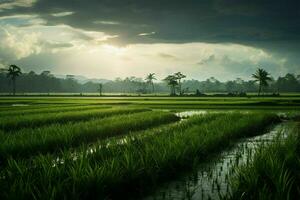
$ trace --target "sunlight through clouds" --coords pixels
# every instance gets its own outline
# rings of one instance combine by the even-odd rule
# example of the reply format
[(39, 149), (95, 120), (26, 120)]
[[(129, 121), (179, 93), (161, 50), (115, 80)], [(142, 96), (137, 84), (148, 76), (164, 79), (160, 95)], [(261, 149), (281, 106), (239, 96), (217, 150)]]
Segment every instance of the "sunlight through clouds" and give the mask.
[(27, 33), (25, 34), (15, 29), (8, 30), (4, 28), (2, 28), (2, 36), (0, 42), (1, 46), (0, 49), (1, 53), (4, 53), (4, 55), (12, 59), (19, 59), (30, 56), (32, 54), (36, 54), (40, 53), (41, 49), (39, 45), (39, 40), (40, 34), (38, 33)]
[(115, 55), (121, 55), (125, 53), (126, 49), (126, 47), (118, 47), (111, 45), (107, 44), (103, 44), (105, 45), (102, 45), (102, 48), (109, 53)]
[(108, 44), (96, 45), (93, 43), (88, 43), (78, 48), (72, 48), (64, 50), (64, 59), (58, 59), (55, 69), (61, 73), (66, 73), (71, 70), (75, 74), (83, 74), (88, 77), (109, 77), (113, 78), (120, 77), (125, 77), (133, 75), (142, 77), (147, 73), (153, 72), (157, 74), (158, 79), (162, 79), (170, 73), (178, 71), (184, 71), (190, 79), (198, 79), (202, 80), (212, 76), (220, 80), (233, 79), (237, 77), (249, 79), (249, 75), (262, 63), (267, 69), (272, 70), (283, 67), (282, 59), (272, 57), (266, 52), (260, 49), (240, 45), (230, 44), (215, 44), (199, 43), (177, 44), (144, 44), (128, 45), (125, 47), (119, 47)]
[[(76, 1), (73, 6), (67, 6), (59, 1), (53, 1), (45, 0), (51, 8), (44, 7), (43, 2), (34, 0), (24, 0), (8, 1), (0, 2), (0, 42), (1, 46), (0, 57), (0, 63), (18, 63), (23, 66), (25, 70), (30, 70), (33, 64), (41, 67), (43, 71), (50, 66), (54, 73), (73, 73), (82, 74), (89, 77), (104, 76), (110, 77), (143, 76), (147, 73), (157, 73), (160, 79), (169, 74), (176, 71), (185, 72), (189, 78), (202, 79), (213, 76), (221, 80), (226, 80), (238, 77), (248, 79), (250, 74), (259, 66), (264, 68), (276, 76), (289, 71), (295, 73), (299, 73), (297, 50), (298, 42), (285, 46), (274, 42), (274, 48), (270, 48), (271, 42), (264, 42), (256, 41), (256, 35), (249, 34), (246, 29), (237, 25), (228, 30), (222, 26), (214, 26), (226, 31), (222, 34), (210, 26), (217, 23), (211, 18), (204, 18), (201, 23), (191, 24), (194, 15), (189, 16), (190, 12), (200, 16), (199, 12), (195, 13), (194, 6), (188, 7), (190, 11), (183, 16), (178, 14), (176, 22), (173, 20), (174, 14), (172, 8), (176, 14), (180, 8), (175, 6), (170, 8), (170, 13), (161, 11), (155, 4), (148, 3), (156, 8), (152, 10), (145, 10), (139, 7), (144, 3), (136, 4), (136, 9), (129, 7), (132, 15), (120, 13), (110, 4), (106, 4), (112, 9), (106, 9), (105, 5), (93, 2), (89, 5)], [(86, 6), (94, 10), (103, 9), (107, 11), (96, 15), (92, 12), (83, 12), (81, 8)], [(151, 20), (151, 15), (163, 17), (161, 22)], [(145, 11), (147, 15), (136, 18), (136, 14), (141, 13)], [(255, 42), (251, 43), (246, 38), (250, 37)], [(257, 38), (266, 40), (265, 36), (260, 38), (260, 31)], [(47, 57), (52, 57), (50, 65), (48, 61)], [(286, 49), (293, 49), (289, 52), (283, 53)], [(234, 11), (227, 9), (226, 14)], [(237, 35), (233, 35), (237, 32), (244, 33)], [(225, 12), (216, 10), (222, 14)], [(215, 15), (217, 20), (219, 15)]]

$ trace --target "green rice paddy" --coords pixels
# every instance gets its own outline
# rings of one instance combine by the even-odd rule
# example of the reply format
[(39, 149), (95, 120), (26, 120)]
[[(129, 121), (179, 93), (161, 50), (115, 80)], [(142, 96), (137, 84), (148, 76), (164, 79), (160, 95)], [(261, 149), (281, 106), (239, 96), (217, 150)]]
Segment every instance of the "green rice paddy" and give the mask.
[[(106, 97), (102, 98), (50, 97), (4, 97), (0, 99), (0, 199), (141, 199), (154, 193), (161, 185), (177, 179), (179, 174), (190, 171), (201, 164), (208, 162), (216, 155), (232, 147), (242, 139), (263, 134), (275, 124), (281, 123), (283, 115), (285, 120), (295, 120), (300, 106), (300, 97), (287, 97), (274, 98), (266, 97), (237, 98), (179, 97), (170, 98), (164, 97)], [(239, 198), (244, 191), (251, 195), (250, 188), (258, 189), (254, 182), (258, 180), (249, 178), (253, 172), (258, 178), (263, 171), (259, 171), (257, 165), (265, 154), (258, 154), (254, 158), (251, 167), (244, 168), (239, 165), (240, 173), (231, 176), (233, 190), (225, 198)], [(192, 110), (198, 109), (207, 111), (200, 114), (185, 117), (177, 113)], [(275, 148), (280, 152), (279, 144), (275, 147), (262, 147), (259, 152), (270, 152), (269, 148)], [(291, 145), (288, 141), (293, 139), (286, 139), (280, 145)], [(284, 176), (297, 178), (295, 174), (291, 172)], [(280, 164), (285, 163), (284, 158), (275, 160)], [(297, 196), (297, 192), (289, 192), (293, 197)], [(192, 195), (184, 199), (193, 199)], [(284, 151), (288, 153), (292, 156), (292, 152)], [(241, 187), (246, 183), (248, 187)]]

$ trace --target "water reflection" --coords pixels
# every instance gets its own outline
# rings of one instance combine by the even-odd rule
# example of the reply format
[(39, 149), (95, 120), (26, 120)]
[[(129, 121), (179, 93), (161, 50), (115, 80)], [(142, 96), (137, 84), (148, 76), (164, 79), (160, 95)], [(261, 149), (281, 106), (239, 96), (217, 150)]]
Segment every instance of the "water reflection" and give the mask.
[(188, 111), (184, 111), (175, 113), (175, 115), (183, 119), (186, 118), (196, 115), (206, 114), (213, 113), (233, 113), (235, 112), (244, 113), (246, 114), (252, 111), (246, 110), (241, 111), (229, 110), (190, 110)]
[(280, 137), (284, 138), (288, 133), (290, 123), (285, 122), (276, 126), (266, 134), (246, 139), (239, 142), (231, 149), (222, 153), (219, 157), (208, 163), (200, 165), (197, 169), (173, 182), (164, 184), (153, 194), (145, 198), (145, 200), (172, 199), (220, 199), (230, 192), (229, 178), (235, 173), (235, 168), (238, 166), (249, 163), (253, 157), (255, 151), (259, 146), (268, 144), (273, 141), (280, 133)]

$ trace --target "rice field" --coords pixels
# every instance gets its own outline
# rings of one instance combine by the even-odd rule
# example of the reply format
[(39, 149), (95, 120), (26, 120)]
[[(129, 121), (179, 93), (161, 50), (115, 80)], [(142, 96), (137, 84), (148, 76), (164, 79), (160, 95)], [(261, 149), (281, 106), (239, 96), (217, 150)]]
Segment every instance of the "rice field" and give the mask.
[[(1, 98), (0, 117), (0, 199), (219, 199), (223, 198), (240, 199), (242, 194), (248, 194), (247, 199), (258, 199), (252, 192), (259, 189), (256, 183), (263, 172), (262, 167), (257, 165), (271, 153), (262, 153), (277, 150), (279, 155), (284, 145), (292, 145), (290, 141), (299, 141), (291, 138), (296, 129), (298, 112), (293, 110), (298, 107), (298, 99), (263, 99), (259, 100), (237, 99), (203, 99), (157, 98), (149, 99), (125, 98), (105, 99), (87, 98), (59, 98)], [(287, 190), (295, 197), (297, 189), (292, 190), (288, 181), (287, 188), (282, 190), (286, 198)], [(277, 136), (282, 126), (286, 127), (284, 138)], [(291, 176), (295, 182), (296, 175), (287, 171), (287, 182)], [(276, 159), (278, 165), (286, 162), (284, 158)], [(262, 109), (248, 109), (254, 105), (260, 105)], [(203, 110), (194, 109), (208, 106), (215, 108)], [(275, 104), (280, 104), (278, 110), (273, 109)], [(293, 143), (294, 147), (289, 149), (295, 149), (298, 144)], [(271, 158), (265, 167), (273, 162)], [(227, 104), (228, 108), (218, 106)], [(281, 180), (276, 180), (280, 187)], [(290, 151), (283, 151), (291, 155)], [(256, 178), (251, 179), (254, 173)]]

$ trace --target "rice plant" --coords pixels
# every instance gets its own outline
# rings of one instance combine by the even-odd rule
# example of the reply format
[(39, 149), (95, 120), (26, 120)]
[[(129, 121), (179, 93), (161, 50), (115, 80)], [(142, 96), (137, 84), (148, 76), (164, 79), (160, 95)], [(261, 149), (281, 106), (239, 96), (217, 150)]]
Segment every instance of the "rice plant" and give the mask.
[(20, 116), (1, 118), (0, 125), (0, 129), (8, 132), (12, 132), (17, 130), (21, 128), (36, 127), (42, 126), (44, 125), (48, 125), (52, 123), (66, 123), (72, 121), (82, 121), (87, 120), (93, 118), (102, 118), (118, 114), (122, 114), (140, 112), (148, 110), (144, 108), (120, 108), (116, 108), (108, 109), (101, 109), (99, 108), (90, 110), (82, 111), (74, 111), (62, 112), (43, 114), (44, 113), (39, 114)]
[(88, 143), (109, 137), (121, 135), (130, 132), (172, 122), (177, 121), (179, 118), (173, 114), (168, 112), (150, 111), (131, 114), (118, 115), (101, 119), (95, 118), (89, 121), (76, 123), (70, 123), (62, 125), (56, 124), (40, 128), (32, 129), (22, 129), (14, 134), (0, 134), (1, 141), (0, 146), (0, 158), (3, 162), (7, 157), (28, 157), (34, 154), (52, 152), (65, 148), (77, 146), (83, 143)]
[(227, 147), (234, 139), (256, 134), (261, 131), (268, 125), (279, 120), (276, 115), (268, 114), (248, 114), (232, 113), (219, 116), (204, 123), (200, 117), (199, 124), (195, 123), (181, 129), (166, 129), (153, 137), (141, 138), (136, 137), (136, 140), (130, 140), (126, 143), (122, 145), (115, 145), (106, 148), (110, 156), (103, 157), (103, 148), (90, 155), (87, 150), (83, 150), (81, 155), (74, 160), (72, 156), (73, 152), (67, 150), (62, 153), (63, 162), (59, 163), (55, 162), (55, 157), (49, 154), (36, 156), (29, 161), (8, 159), (7, 167), (1, 171), (1, 177), (4, 177), (0, 181), (1, 192), (0, 197), (5, 198), (17, 198), (21, 199), (30, 198), (42, 199), (51, 197), (53, 199), (62, 199), (66, 198), (81, 199), (100, 198), (98, 199), (124, 197), (129, 191), (146, 188), (162, 180), (175, 174), (180, 170), (190, 167), (194, 163), (202, 160), (210, 156), (213, 152)]
[(226, 198), (233, 199), (298, 199), (300, 192), (299, 183), (300, 159), (299, 155), (300, 139), (300, 129), (299, 125), (293, 127), (293, 132), (284, 140), (279, 138), (267, 147), (262, 147), (257, 150), (251, 163), (243, 166), (237, 169), (237, 174), (231, 179), (233, 190), (232, 194)]
[(98, 109), (110, 108), (110, 106), (85, 105), (79, 106), (80, 105), (74, 106), (70, 106), (70, 105), (68, 106), (59, 106), (55, 107), (49, 106), (51, 107), (46, 106), (42, 107), (38, 107), (38, 109), (36, 109), (16, 110), (4, 111), (0, 112), (0, 117), (6, 117), (11, 116), (9, 117), (18, 116), (22, 116), (26, 115), (26, 116), (34, 114), (41, 114), (41, 113), (45, 114), (57, 112), (79, 111)]

